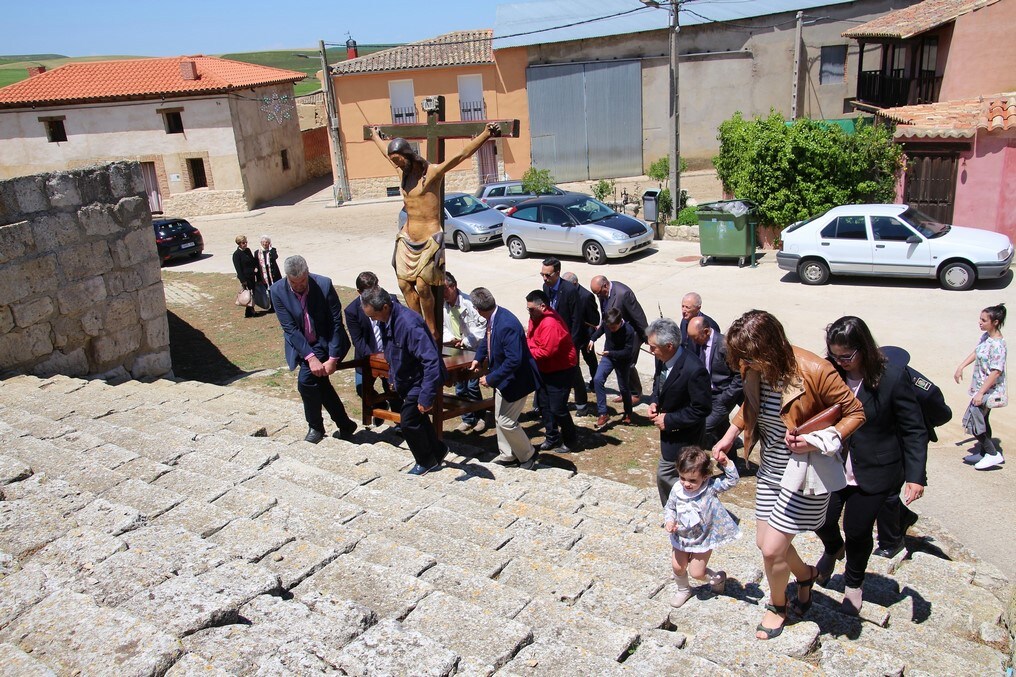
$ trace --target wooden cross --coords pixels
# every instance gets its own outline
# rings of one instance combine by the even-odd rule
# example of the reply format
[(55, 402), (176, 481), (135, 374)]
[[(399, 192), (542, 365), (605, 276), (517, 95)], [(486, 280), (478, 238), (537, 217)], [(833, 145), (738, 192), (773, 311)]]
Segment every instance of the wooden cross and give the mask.
[[(445, 140), (455, 138), (470, 139), (483, 132), (492, 121), (497, 123), (501, 137), (514, 138), (519, 137), (519, 120), (488, 120), (449, 122), (445, 121), (445, 97), (439, 95), (425, 98), (421, 106), (427, 114), (426, 122), (382, 125), (375, 126), (389, 139), (400, 137), (407, 140), (427, 140), (426, 159), (431, 165), (445, 161)], [(443, 293), (436, 293), (434, 315), (437, 328), (437, 342), (441, 343), (441, 330), (443, 323)], [(368, 141), (372, 138), (375, 125), (363, 125), (363, 139)], [(443, 231), (445, 214), (443, 207), (439, 212), (439, 221)], [(440, 195), (440, 205), (444, 204), (445, 188), (442, 180)]]
[[(378, 125), (380, 131), (390, 138), (400, 137), (409, 140), (427, 140), (426, 158), (429, 163), (444, 162), (445, 139), (454, 138), (470, 139), (483, 131), (492, 120), (449, 122), (445, 122), (445, 96), (436, 96), (424, 99), (422, 106), (427, 114), (426, 123), (413, 123)], [(496, 121), (500, 128), (500, 137), (517, 138), (519, 134), (519, 119)], [(371, 140), (373, 125), (363, 125), (363, 140)]]

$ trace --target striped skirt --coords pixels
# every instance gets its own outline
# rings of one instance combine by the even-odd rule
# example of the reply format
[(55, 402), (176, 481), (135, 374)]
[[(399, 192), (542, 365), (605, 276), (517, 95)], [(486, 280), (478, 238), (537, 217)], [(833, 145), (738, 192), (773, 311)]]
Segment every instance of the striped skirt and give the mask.
[(789, 534), (797, 534), (816, 530), (822, 526), (825, 521), (830, 494), (818, 495), (807, 495), (789, 490), (763, 479), (758, 479), (755, 506), (755, 520), (766, 522), (778, 531)]

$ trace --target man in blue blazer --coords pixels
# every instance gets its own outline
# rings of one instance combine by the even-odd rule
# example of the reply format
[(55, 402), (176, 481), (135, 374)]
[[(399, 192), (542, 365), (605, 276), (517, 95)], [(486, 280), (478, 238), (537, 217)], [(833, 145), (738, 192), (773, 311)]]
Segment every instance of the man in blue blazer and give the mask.
[(536, 390), (539, 379), (537, 365), (529, 350), (524, 329), (518, 319), (509, 311), (497, 305), (491, 292), (486, 288), (478, 287), (469, 294), (477, 311), (487, 322), (487, 334), (477, 347), (471, 369), (476, 370), (485, 360), (488, 364), (488, 373), (480, 379), (480, 384), (495, 390), (495, 416), (499, 455), (494, 461), (506, 465), (518, 463), (523, 469), (533, 469), (535, 462), (536, 451), (519, 421), (528, 395)]
[(301, 255), (287, 257), (284, 263), (285, 277), (273, 284), (270, 291), (276, 310), (276, 315), (284, 332), (286, 361), (292, 371), (299, 366), (298, 387), (309, 428), (305, 441), (315, 444), (324, 438), (323, 406), (338, 428), (334, 436), (349, 440), (357, 426), (349, 417), (329, 378), (351, 347), (343, 323), (342, 309), (330, 278), (309, 273), (307, 262)]
[(666, 505), (671, 490), (679, 479), (676, 462), (681, 451), (688, 446), (702, 444), (706, 421), (711, 409), (711, 390), (709, 376), (704, 366), (692, 352), (681, 347), (680, 327), (671, 319), (661, 318), (652, 322), (646, 330), (649, 347), (657, 360), (649, 416), (660, 431), (661, 458), (658, 464), (657, 483), (661, 504)]

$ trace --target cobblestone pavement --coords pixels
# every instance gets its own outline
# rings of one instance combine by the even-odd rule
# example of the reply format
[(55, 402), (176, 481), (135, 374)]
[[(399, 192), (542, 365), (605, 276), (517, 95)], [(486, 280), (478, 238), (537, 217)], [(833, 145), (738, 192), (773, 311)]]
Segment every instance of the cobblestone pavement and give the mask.
[[(961, 462), (973, 443), (959, 423), (967, 403), (966, 384), (953, 384), (953, 369), (975, 346), (979, 336), (977, 318), (981, 308), (1013, 298), (1009, 281), (986, 283), (962, 294), (944, 291), (931, 281), (895, 281), (837, 278), (824, 287), (806, 287), (776, 266), (774, 251), (763, 252), (755, 269), (728, 264), (700, 266), (697, 243), (660, 241), (648, 252), (601, 266), (589, 266), (579, 259), (564, 257), (564, 268), (574, 270), (584, 285), (595, 274), (604, 274), (632, 286), (649, 316), (678, 316), (681, 296), (694, 289), (704, 298), (704, 311), (725, 327), (744, 311), (754, 307), (769, 310), (781, 319), (794, 343), (815, 351), (823, 350), (824, 327), (841, 315), (854, 314), (866, 319), (880, 344), (903, 346), (912, 353), (914, 365), (942, 388), (955, 415), (951, 423), (939, 429), (940, 442), (929, 451), (929, 489), (914, 509), (938, 520), (975, 552), (1016, 579), (1016, 541), (1009, 532), (1016, 521), (1016, 483), (1011, 481), (1012, 468), (980, 473)], [(300, 198), (245, 214), (192, 219), (205, 235), (206, 257), (172, 266), (174, 270), (233, 273), (231, 257), (235, 235), (242, 232), (255, 240), (262, 232), (271, 234), (282, 258), (296, 252), (305, 255), (313, 271), (329, 275), (336, 283), (351, 287), (358, 272), (372, 269), (390, 291), (398, 289), (390, 263), (400, 198), (331, 208), (330, 187), (316, 192), (308, 191)], [(481, 285), (489, 287), (501, 304), (525, 318), (524, 296), (539, 285), (539, 255), (525, 260), (510, 260), (503, 245), (466, 252), (447, 251), (448, 266), (465, 290)], [(994, 431), (1004, 450), (1016, 436), (1016, 419), (1013, 407), (997, 410), (992, 418)], [(717, 182), (706, 172), (694, 172), (684, 185), (703, 201), (719, 197)], [(646, 382), (652, 375), (652, 361), (642, 358), (638, 366)], [(580, 191), (587, 183), (567, 184)]]
[[(774, 641), (758, 642), (753, 636), (766, 592), (749, 511), (730, 506), (743, 531), (742, 539), (717, 551), (711, 563), (730, 576), (721, 596), (702, 590), (680, 610), (670, 607), (669, 547), (654, 491), (537, 464), (535, 472), (489, 464), (453, 450), (446, 468), (421, 478), (405, 475), (412, 458), (388, 429), (359, 429), (352, 444), (331, 438), (316, 446), (303, 442), (293, 403), (197, 382), (108, 385), (98, 381), (20, 376), (0, 382), (0, 661), (3, 674), (225, 675), (338, 673), (364, 675), (607, 675), (712, 674), (838, 675), (1002, 674), (1009, 655), (1009, 635), (1001, 624), (1012, 587), (998, 569), (980, 560), (952, 561), (924, 553), (871, 561), (861, 619), (840, 614), (842, 576), (815, 590), (815, 606)], [(815, 537), (802, 536), (799, 545), (808, 560), (819, 555)]]

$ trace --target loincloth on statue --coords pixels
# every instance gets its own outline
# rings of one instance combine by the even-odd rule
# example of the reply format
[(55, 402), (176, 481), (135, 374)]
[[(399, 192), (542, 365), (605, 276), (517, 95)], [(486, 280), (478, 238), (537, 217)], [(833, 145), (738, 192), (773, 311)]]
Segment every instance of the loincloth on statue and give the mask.
[(443, 232), (438, 232), (423, 242), (412, 242), (401, 230), (396, 237), (395, 249), (393, 255), (393, 263), (398, 279), (414, 283), (420, 280), (431, 286), (443, 286), (445, 281), (444, 275)]

